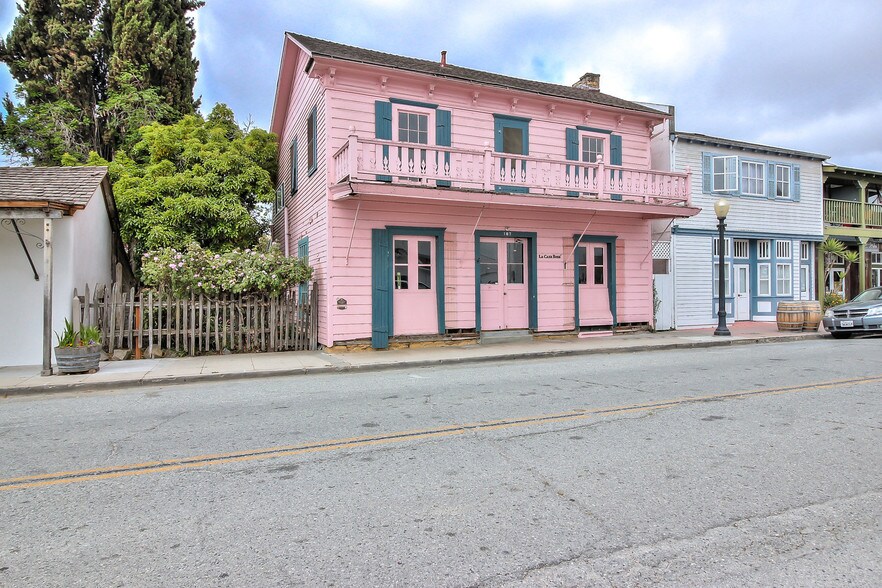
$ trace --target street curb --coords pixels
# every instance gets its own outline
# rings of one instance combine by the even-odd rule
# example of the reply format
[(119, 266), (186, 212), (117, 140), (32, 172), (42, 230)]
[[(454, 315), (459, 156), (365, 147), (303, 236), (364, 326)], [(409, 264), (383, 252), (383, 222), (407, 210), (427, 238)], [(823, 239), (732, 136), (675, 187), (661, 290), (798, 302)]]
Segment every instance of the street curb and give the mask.
[(522, 352), (488, 356), (462, 357), (357, 365), (348, 364), (306, 368), (295, 368), (279, 370), (265, 370), (235, 373), (224, 373), (161, 377), (147, 377), (137, 380), (127, 380), (100, 382), (80, 382), (72, 384), (61, 383), (13, 388), (2, 393), (3, 398), (44, 394), (53, 394), (126, 389), (153, 386), (160, 386), (256, 379), (262, 378), (339, 373), (387, 371), (397, 369), (432, 367), (441, 365), (486, 363), (500, 361), (522, 360), (634, 352), (659, 351), (737, 346), (744, 345), (799, 341), (826, 338), (824, 333), (810, 333), (802, 335), (795, 335), (730, 339), (726, 338), (710, 341), (675, 342), (644, 346), (633, 346), (623, 345), (609, 348), (563, 349), (533, 352)]

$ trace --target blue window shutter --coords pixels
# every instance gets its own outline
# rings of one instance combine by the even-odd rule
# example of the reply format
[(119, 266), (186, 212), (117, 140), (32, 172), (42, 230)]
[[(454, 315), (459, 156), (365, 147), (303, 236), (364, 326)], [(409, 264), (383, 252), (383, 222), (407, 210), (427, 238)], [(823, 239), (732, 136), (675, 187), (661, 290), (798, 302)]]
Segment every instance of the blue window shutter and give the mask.
[[(580, 159), (579, 154), (579, 136), (577, 128), (566, 128), (565, 140), (566, 152), (566, 159), (572, 161), (577, 161)], [(571, 176), (574, 181), (579, 177), (579, 166), (573, 166), (571, 175), (571, 166), (566, 165), (566, 174)], [(566, 196), (573, 197), (579, 197), (579, 191), (568, 191)]]
[[(377, 139), (388, 140), (392, 140), (392, 104), (387, 101), (378, 101), (375, 102), (375, 133)], [(392, 176), (376, 176), (377, 181), (392, 182)], [(383, 146), (383, 158), (388, 161), (389, 155), (389, 150), (387, 146)]]
[(795, 202), (800, 200), (800, 165), (792, 165), (792, 175), (791, 182), (792, 180), (791, 191), (791, 197)]
[(767, 193), (766, 197), (770, 199), (776, 199), (776, 164), (773, 162), (767, 162), (767, 173), (768, 175), (766, 183), (767, 185)]
[[(451, 111), (438, 109), (436, 112), (436, 144), (440, 146), (451, 146)], [(439, 167), (443, 169), (445, 165), (449, 166), (450, 162), (450, 156), (447, 152), (444, 156), (444, 164), (439, 163)], [(436, 183), (438, 187), (450, 187), (452, 182), (439, 180)]]
[[(610, 134), (610, 164), (618, 166), (622, 165), (622, 138), (620, 135)], [(611, 194), (611, 200), (622, 200), (622, 194)], [(621, 176), (621, 172), (613, 169), (610, 174)]]
[(610, 164), (619, 166), (622, 165), (622, 136), (613, 134), (610, 137)]
[[(298, 247), (297, 258), (304, 260), (308, 265), (309, 259), (309, 240), (308, 236), (298, 240)], [(308, 302), (308, 282), (302, 282), (298, 288), (298, 299), (301, 304)]]
[(712, 172), (712, 165), (713, 167), (712, 155), (708, 153), (702, 153), (702, 185), (704, 193), (713, 193)]
[(391, 289), (392, 276), (391, 255), (388, 232), (384, 229), (372, 229), (372, 348), (387, 349), (390, 329)]
[(566, 159), (572, 161), (579, 161), (579, 141), (578, 130), (575, 128), (566, 128)]

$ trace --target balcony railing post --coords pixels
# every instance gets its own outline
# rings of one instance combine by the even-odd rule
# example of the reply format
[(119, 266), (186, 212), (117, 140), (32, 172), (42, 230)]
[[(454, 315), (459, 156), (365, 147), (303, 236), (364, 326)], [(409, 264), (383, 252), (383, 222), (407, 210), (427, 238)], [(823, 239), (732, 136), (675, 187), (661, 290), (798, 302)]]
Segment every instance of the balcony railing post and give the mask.
[(692, 172), (691, 167), (687, 167), (685, 171), (686, 171), (686, 176), (684, 188), (684, 194), (683, 194), (686, 207), (687, 206), (691, 206), (692, 202), (691, 194), (692, 180)]
[(597, 159), (598, 167), (598, 199), (604, 199), (605, 195), (605, 191), (606, 185), (608, 179), (606, 174), (606, 170), (602, 155), (598, 155)]
[(492, 173), (493, 169), (493, 165), (492, 150), (488, 142), (484, 141), (484, 152), (483, 171), (484, 175), (483, 182), (483, 189), (488, 192), (493, 191)]
[(358, 179), (358, 171), (357, 166), (358, 154), (357, 150), (358, 148), (357, 137), (354, 126), (349, 126), (348, 145), (348, 155), (347, 153), (350, 179), (354, 180)]

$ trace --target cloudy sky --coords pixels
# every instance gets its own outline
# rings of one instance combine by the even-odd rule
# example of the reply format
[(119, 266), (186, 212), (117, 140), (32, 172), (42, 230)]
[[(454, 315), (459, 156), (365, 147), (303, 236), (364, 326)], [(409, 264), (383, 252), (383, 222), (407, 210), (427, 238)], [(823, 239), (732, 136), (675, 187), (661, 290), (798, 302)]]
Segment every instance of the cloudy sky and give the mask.
[[(739, 0), (517, 0), (493, 1), (465, 0), (209, 0), (196, 14), (197, 36), (195, 51), (201, 63), (196, 90), (206, 111), (216, 102), (227, 102), (239, 118), (266, 128), (269, 123), (284, 30), (381, 51), (434, 60), (443, 48), (453, 64), (519, 77), (569, 85), (587, 71), (601, 74), (601, 91), (624, 98), (676, 105), (677, 129), (825, 154), (839, 165), (882, 171), (882, 3), (878, 0)], [(8, 33), (15, 14), (12, 0), (1, 1), (0, 28)], [(4, 67), (0, 66), (0, 91), (10, 91), (13, 83)]]

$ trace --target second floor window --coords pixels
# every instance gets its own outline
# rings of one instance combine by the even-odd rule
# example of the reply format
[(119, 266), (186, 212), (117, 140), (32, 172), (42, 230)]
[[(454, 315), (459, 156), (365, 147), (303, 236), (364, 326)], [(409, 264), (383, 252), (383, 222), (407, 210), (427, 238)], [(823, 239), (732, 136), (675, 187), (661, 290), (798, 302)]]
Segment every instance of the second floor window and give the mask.
[(713, 158), (713, 192), (721, 191), (726, 192), (737, 190), (737, 157), (733, 156), (718, 156)]
[(765, 164), (751, 161), (741, 161), (741, 188), (742, 194), (756, 196), (764, 196), (764, 183), (765, 185), (764, 174)]
[(791, 191), (790, 189), (791, 181), (791, 169), (789, 166), (777, 165), (775, 166), (776, 174), (776, 181), (775, 183), (776, 189), (775, 197), (789, 199)]
[(582, 162), (597, 163), (598, 159), (603, 156), (606, 163), (610, 163), (606, 157), (605, 159), (604, 150), (605, 142), (603, 138), (584, 135), (582, 138)]
[(398, 111), (398, 141), (405, 142), (423, 144), (429, 144), (429, 115), (421, 113), (402, 111)]

